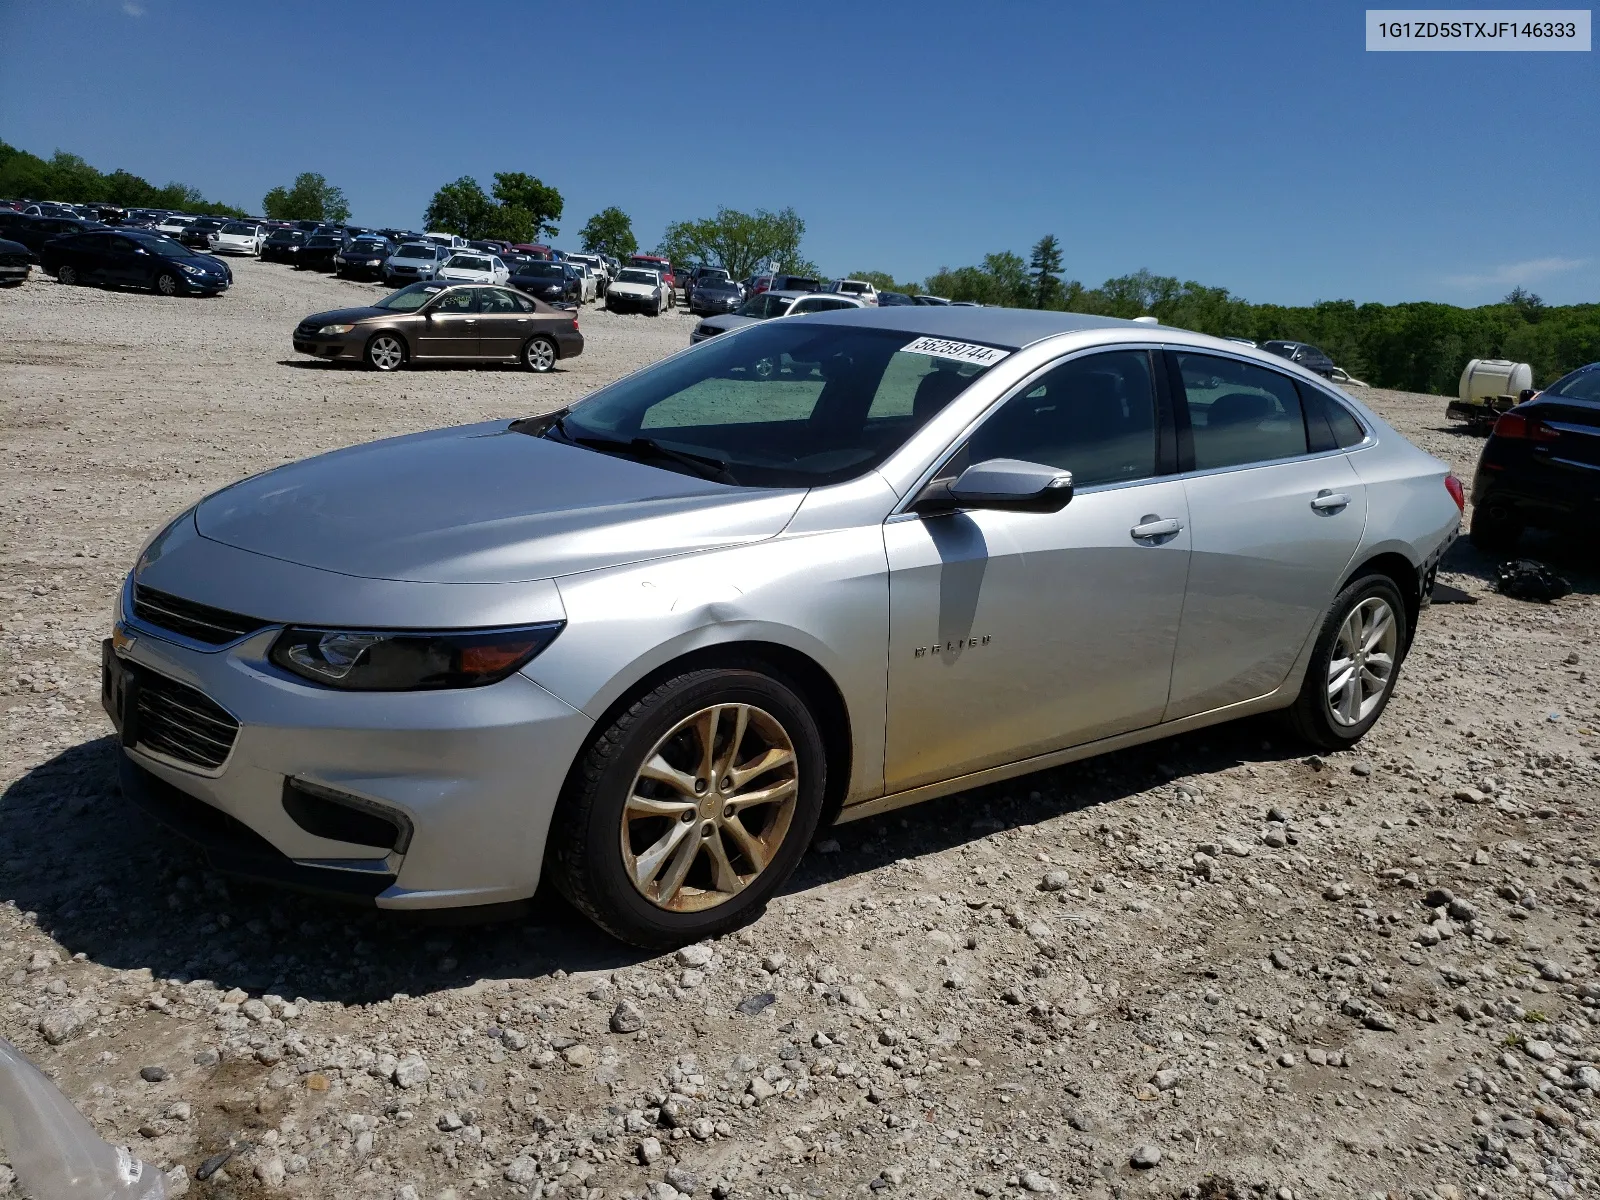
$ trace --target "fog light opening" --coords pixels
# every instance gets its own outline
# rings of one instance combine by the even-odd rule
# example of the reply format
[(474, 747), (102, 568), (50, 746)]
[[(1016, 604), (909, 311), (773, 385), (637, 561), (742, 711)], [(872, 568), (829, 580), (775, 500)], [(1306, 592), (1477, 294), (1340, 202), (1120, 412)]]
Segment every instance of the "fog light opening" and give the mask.
[(403, 854), (407, 851), (413, 832), (412, 822), (404, 813), (372, 801), (299, 778), (285, 778), (282, 799), (284, 810), (299, 827), (315, 836), (358, 845), (375, 847)]

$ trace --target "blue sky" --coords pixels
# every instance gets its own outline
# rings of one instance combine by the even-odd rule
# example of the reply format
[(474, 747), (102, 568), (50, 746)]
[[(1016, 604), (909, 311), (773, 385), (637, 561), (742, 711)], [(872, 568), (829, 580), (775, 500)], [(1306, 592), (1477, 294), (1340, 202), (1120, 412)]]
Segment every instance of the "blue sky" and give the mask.
[(0, 0), (0, 138), (40, 154), (70, 148), (100, 167), (195, 184), (211, 197), (255, 209), (267, 188), (313, 169), (344, 188), (361, 223), (416, 225), (434, 188), (461, 175), (525, 169), (564, 192), (564, 244), (596, 209), (620, 204), (648, 247), (669, 221), (731, 208), (794, 206), (807, 222), (806, 252), (829, 273), (878, 268), (908, 279), (1057, 234), (1070, 275), (1091, 284), (1141, 267), (1228, 288), (1253, 300), (1295, 304), (1321, 299), (1491, 301), (1521, 283), (1555, 303), (1600, 300), (1600, 64), (1595, 53), (1367, 54), (1357, 4), (1030, 3), (678, 4), (673, 3), (225, 4), (167, 0)]

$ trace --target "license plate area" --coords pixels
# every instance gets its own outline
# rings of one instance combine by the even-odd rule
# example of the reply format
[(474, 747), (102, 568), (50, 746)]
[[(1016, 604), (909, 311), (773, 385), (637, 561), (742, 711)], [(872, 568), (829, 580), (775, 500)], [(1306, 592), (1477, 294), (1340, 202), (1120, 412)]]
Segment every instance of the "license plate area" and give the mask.
[(108, 638), (102, 642), (102, 704), (111, 719), (123, 746), (130, 747), (137, 741), (138, 679), (137, 671), (114, 652), (112, 640)]

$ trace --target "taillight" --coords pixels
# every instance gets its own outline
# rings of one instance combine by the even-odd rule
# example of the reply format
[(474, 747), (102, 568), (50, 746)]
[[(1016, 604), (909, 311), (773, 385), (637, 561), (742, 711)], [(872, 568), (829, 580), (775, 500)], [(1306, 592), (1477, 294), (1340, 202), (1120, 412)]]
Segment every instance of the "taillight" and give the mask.
[(1459, 479), (1452, 474), (1447, 474), (1444, 481), (1446, 489), (1460, 511), (1464, 512), (1465, 498), (1463, 486)]
[(1553, 442), (1559, 440), (1560, 434), (1536, 418), (1512, 411), (1502, 414), (1497, 420), (1493, 430), (1493, 435), (1508, 440), (1530, 440), (1536, 442)]
[(572, 321), (572, 327), (575, 332), (579, 329), (579, 322), (575, 317)]

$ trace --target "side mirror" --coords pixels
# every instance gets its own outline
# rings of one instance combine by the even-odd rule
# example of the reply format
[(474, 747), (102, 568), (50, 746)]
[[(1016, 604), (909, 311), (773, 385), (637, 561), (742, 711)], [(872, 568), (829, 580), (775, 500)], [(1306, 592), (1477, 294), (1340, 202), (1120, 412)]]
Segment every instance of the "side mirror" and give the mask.
[(937, 480), (927, 486), (914, 504), (916, 511), (927, 513), (949, 512), (959, 508), (969, 508), (1038, 513), (1059, 512), (1073, 497), (1073, 479), (1070, 471), (1046, 465), (1011, 459), (991, 459), (968, 467), (954, 480)]

